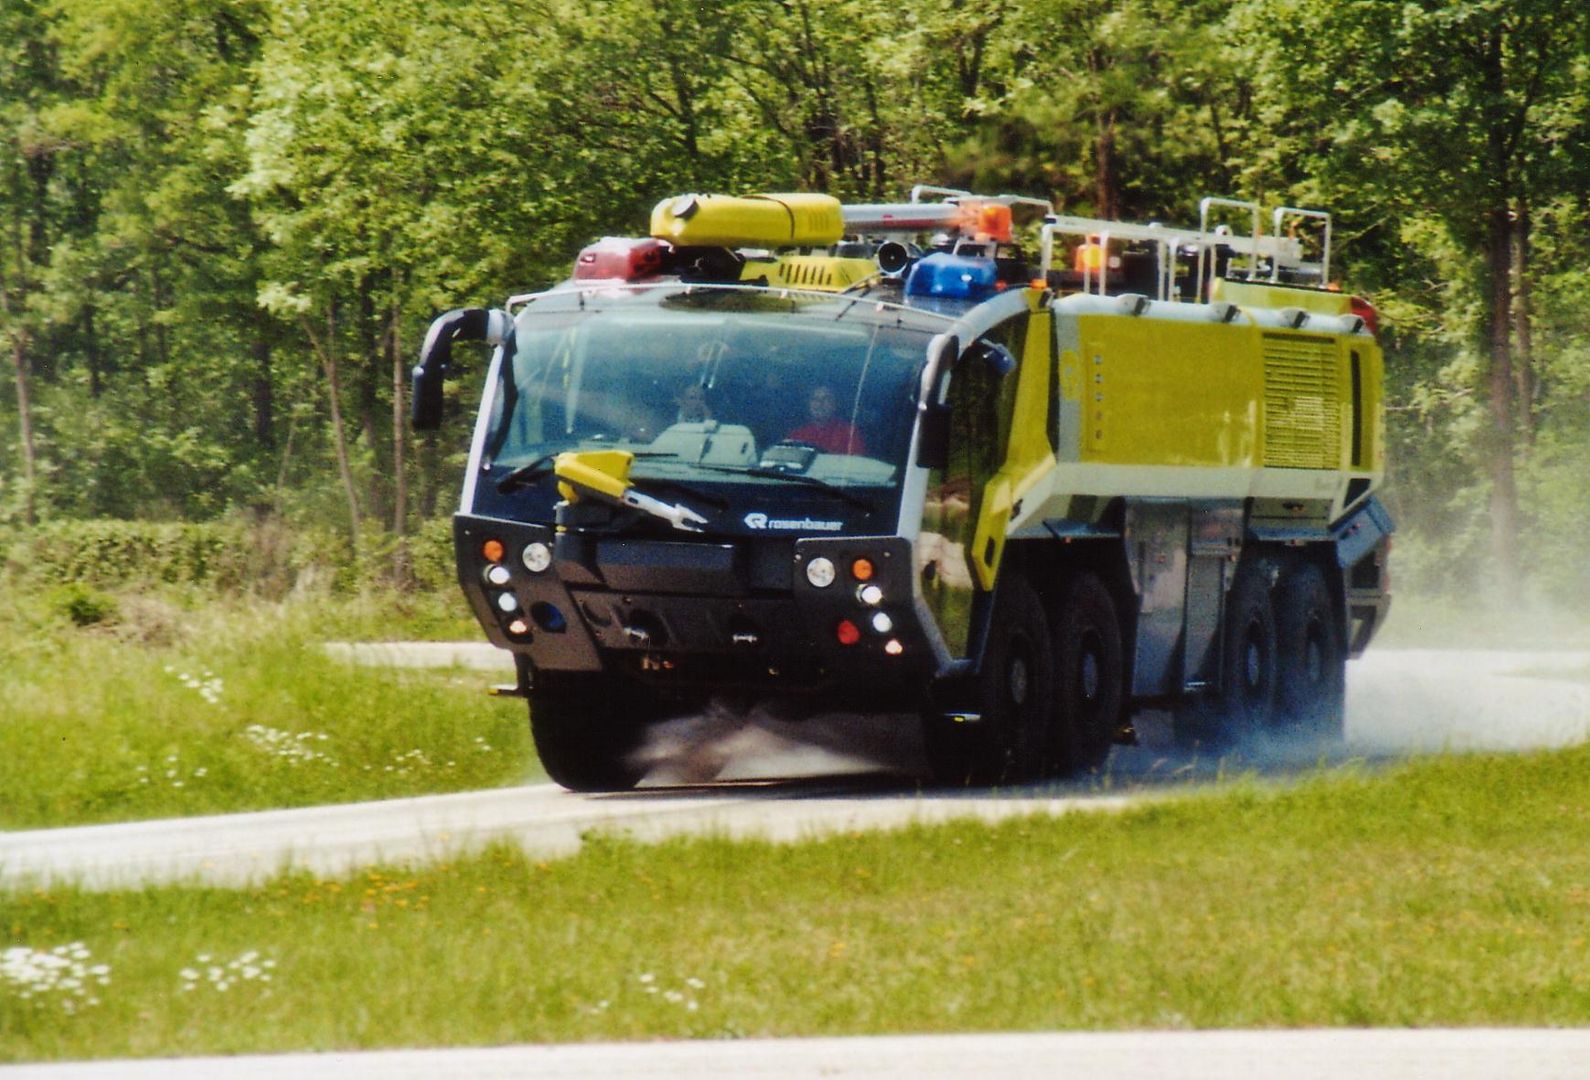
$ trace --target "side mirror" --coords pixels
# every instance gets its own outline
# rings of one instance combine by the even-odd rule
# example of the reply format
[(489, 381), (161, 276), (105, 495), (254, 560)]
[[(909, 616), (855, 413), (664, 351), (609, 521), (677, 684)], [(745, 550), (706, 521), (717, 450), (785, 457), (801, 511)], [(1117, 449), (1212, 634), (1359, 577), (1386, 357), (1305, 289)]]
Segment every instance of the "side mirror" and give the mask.
[(958, 339), (953, 335), (944, 334), (934, 339), (929, 347), (929, 360), (923, 371), (919, 391), (919, 427), (916, 460), (918, 466), (931, 469), (947, 467), (950, 419), (948, 394), (952, 370), (959, 348)]
[(1017, 368), (1017, 361), (1013, 353), (1005, 346), (997, 342), (986, 340), (979, 340), (967, 352), (966, 359), (971, 362), (985, 364), (1000, 378), (1007, 376)]
[(475, 308), (453, 310), (435, 319), (430, 326), (421, 349), (419, 361), (412, 374), (411, 425), (416, 430), (435, 430), (441, 426), (443, 408), (443, 384), (451, 366), (452, 346), (455, 341), (485, 341), (494, 345), (502, 343), (512, 326), (510, 318), (505, 311)]

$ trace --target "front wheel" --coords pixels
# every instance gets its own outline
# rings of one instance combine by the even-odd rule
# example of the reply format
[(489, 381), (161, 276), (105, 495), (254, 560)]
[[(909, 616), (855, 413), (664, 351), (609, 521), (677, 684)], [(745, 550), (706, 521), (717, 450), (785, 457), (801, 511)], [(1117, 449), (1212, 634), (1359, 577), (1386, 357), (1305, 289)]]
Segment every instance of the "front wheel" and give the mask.
[(924, 718), (924, 744), (933, 776), (940, 783), (984, 785), (1031, 779), (1044, 774), (1048, 755), (1053, 686), (1051, 641), (1043, 607), (1026, 581), (1010, 573), (999, 584), (975, 692), (978, 713), (959, 721), (931, 713)]
[(636, 760), (647, 722), (652, 719), (657, 709), (635, 693), (619, 691), (594, 679), (583, 679), (530, 692), (530, 726), (537, 753), (551, 780), (576, 792), (612, 792), (632, 789), (645, 773)]

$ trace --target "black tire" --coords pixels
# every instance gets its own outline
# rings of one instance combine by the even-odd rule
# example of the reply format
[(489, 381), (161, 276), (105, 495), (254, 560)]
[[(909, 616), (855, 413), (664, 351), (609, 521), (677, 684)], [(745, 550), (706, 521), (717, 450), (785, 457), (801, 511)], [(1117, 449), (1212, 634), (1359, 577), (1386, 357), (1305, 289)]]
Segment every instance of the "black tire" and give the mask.
[(635, 693), (618, 690), (595, 679), (584, 679), (530, 691), (530, 729), (540, 761), (553, 782), (577, 792), (610, 792), (631, 790), (640, 780), (645, 770), (634, 761), (647, 723), (656, 714), (656, 708)]
[(1275, 564), (1267, 559), (1243, 559), (1227, 597), (1218, 670), (1220, 687), (1183, 706), (1175, 715), (1175, 738), (1183, 747), (1220, 750), (1269, 730), (1273, 724), (1278, 676), (1278, 644), (1271, 588), (1276, 576)]
[(1043, 607), (1026, 581), (1011, 573), (1001, 580), (974, 695), (979, 718), (974, 722), (955, 722), (933, 712), (924, 717), (925, 750), (935, 781), (953, 785), (985, 785), (1020, 781), (1042, 775), (1049, 757), (1052, 680), (1052, 649)]
[(1282, 575), (1274, 596), (1279, 662), (1276, 710), (1276, 731), (1284, 737), (1308, 741), (1339, 742), (1344, 736), (1345, 646), (1324, 572), (1317, 564), (1299, 561), (1288, 567)]
[(1050, 609), (1050, 626), (1054, 652), (1054, 699), (1051, 758), (1058, 772), (1069, 773), (1097, 768), (1108, 755), (1120, 727), (1124, 688), (1124, 664), (1120, 628), (1114, 601), (1105, 585), (1092, 573), (1083, 572), (1066, 583)]

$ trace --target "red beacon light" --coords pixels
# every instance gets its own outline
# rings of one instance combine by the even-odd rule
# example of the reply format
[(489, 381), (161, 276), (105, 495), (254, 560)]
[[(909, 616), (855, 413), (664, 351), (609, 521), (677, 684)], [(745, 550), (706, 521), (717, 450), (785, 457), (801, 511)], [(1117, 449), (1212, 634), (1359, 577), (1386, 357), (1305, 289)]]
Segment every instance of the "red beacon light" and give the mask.
[(669, 246), (656, 238), (606, 237), (584, 248), (576, 258), (573, 277), (577, 280), (619, 280), (630, 281), (655, 275), (661, 272)]
[(1366, 298), (1354, 295), (1350, 300), (1350, 310), (1352, 314), (1358, 316), (1364, 320), (1365, 327), (1372, 336), (1378, 334), (1378, 312), (1374, 305)]

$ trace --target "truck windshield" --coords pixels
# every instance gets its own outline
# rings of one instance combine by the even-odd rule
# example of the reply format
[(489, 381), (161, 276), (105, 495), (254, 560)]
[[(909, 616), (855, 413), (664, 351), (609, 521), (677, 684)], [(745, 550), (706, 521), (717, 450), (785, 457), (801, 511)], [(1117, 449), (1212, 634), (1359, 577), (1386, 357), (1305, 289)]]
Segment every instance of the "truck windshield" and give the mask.
[(646, 289), (556, 293), (538, 299), (517, 316), (512, 354), (495, 389), (486, 455), (496, 475), (564, 450), (610, 448), (636, 452), (632, 476), (688, 480), (691, 486), (732, 483), (774, 484), (800, 475), (806, 487), (864, 488), (897, 485), (906, 459), (914, 417), (917, 380), (929, 339), (945, 325), (933, 316), (835, 296), (785, 295), (755, 289), (661, 286)]

